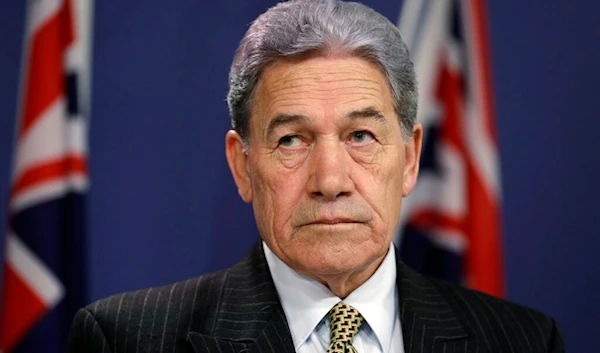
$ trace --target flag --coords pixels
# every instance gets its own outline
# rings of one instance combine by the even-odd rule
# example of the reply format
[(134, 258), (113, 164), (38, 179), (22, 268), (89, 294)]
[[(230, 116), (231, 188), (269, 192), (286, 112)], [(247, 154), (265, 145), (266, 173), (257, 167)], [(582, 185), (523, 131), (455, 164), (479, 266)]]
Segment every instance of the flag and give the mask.
[(27, 0), (19, 106), (14, 143), (14, 152), (3, 262), (3, 279), (0, 303), (0, 352), (63, 352), (70, 322), (77, 308), (85, 303), (85, 194), (88, 188), (87, 133), (89, 72), (88, 66), (92, 3), (88, 1), (54, 0)]
[(497, 296), (504, 295), (504, 281), (501, 240), (499, 158), (495, 128), (485, 0), (405, 0), (398, 26), (411, 52), (419, 85), (419, 106), (418, 119), (424, 126), (424, 138), (419, 179), (411, 195), (405, 199), (396, 237), (404, 261), (421, 272), (458, 283)]

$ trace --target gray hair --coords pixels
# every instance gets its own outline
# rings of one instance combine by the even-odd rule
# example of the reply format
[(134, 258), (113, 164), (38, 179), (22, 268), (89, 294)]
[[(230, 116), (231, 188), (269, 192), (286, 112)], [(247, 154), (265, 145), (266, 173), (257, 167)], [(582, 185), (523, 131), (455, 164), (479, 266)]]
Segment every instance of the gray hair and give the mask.
[(417, 114), (417, 85), (413, 66), (406, 46), (401, 37), (399, 30), (386, 18), (365, 5), (337, 0), (293, 0), (278, 4), (257, 18), (252, 24), (243, 38), (235, 54), (229, 76), (230, 87), (227, 99), (233, 127), (242, 138), (246, 146), (249, 133), (249, 121), (254, 93), (261, 75), (267, 67), (282, 58), (300, 57), (304, 55), (323, 56), (340, 53), (353, 55), (364, 59), (378, 66), (387, 79), (391, 89), (395, 111), (398, 117), (405, 143), (410, 138)]

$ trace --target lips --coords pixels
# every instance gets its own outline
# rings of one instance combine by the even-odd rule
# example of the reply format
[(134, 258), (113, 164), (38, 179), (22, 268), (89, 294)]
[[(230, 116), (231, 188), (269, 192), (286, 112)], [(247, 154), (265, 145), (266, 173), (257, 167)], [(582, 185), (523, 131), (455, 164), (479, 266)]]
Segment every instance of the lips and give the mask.
[(373, 216), (368, 206), (364, 206), (361, 202), (337, 202), (335, 203), (311, 203), (298, 205), (293, 211), (293, 217), (290, 224), (294, 227), (298, 227), (314, 225), (328, 226), (339, 225), (367, 225), (372, 222)]
[(361, 222), (347, 218), (322, 218), (324, 219), (320, 219), (307, 223), (307, 225), (317, 225), (321, 224), (328, 225), (345, 224), (358, 223), (363, 223)]

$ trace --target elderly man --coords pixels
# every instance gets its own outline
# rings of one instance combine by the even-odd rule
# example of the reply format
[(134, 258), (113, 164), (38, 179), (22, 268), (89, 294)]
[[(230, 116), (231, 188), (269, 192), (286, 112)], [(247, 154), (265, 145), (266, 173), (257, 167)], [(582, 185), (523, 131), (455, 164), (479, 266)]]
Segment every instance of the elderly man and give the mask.
[(553, 320), (533, 310), (417, 274), (402, 264), (392, 244), (403, 197), (409, 194), (417, 181), (423, 129), (415, 120), (417, 101), (415, 77), (407, 49), (394, 25), (372, 10), (360, 4), (335, 1), (290, 1), (271, 8), (252, 24), (238, 48), (231, 70), (228, 101), (234, 129), (227, 133), (225, 141), (227, 160), (242, 200), (252, 203), (261, 240), (245, 259), (232, 268), (176, 284), (113, 296), (82, 309), (76, 315), (67, 352), (444, 352), (563, 352), (561, 337)]

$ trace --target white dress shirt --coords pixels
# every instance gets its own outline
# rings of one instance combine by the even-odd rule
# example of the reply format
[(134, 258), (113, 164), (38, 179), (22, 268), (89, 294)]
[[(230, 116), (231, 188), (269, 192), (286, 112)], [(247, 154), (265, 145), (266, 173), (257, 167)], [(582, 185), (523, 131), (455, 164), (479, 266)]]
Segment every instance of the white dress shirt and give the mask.
[(273, 253), (263, 241), (263, 246), (269, 268), (284, 311), (288, 322), (296, 352), (301, 353), (325, 353), (330, 343), (330, 332), (327, 314), (334, 305), (341, 301), (350, 305), (357, 309), (365, 319), (358, 333), (354, 339), (353, 345), (359, 353), (379, 352), (384, 353), (404, 353), (401, 325), (399, 320), (398, 299), (396, 281), (396, 271), (395, 250), (391, 249), (378, 269), (366, 282), (351, 293), (343, 300), (336, 296), (323, 284), (315, 280), (302, 276), (290, 268)]

